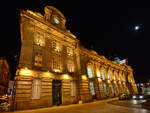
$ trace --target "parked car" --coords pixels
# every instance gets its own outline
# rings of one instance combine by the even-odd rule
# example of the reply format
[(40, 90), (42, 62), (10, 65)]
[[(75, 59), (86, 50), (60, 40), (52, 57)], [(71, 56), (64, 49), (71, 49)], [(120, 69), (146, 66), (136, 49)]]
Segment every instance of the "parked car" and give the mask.
[(124, 94), (120, 94), (119, 96), (119, 100), (126, 100), (131, 98), (131, 96), (123, 93)]
[(132, 98), (133, 99), (137, 100), (141, 100), (145, 99), (145, 96), (142, 94), (135, 94), (137, 95), (133, 95)]
[(125, 100), (125, 94), (121, 94), (120, 96), (119, 94), (119, 100)]

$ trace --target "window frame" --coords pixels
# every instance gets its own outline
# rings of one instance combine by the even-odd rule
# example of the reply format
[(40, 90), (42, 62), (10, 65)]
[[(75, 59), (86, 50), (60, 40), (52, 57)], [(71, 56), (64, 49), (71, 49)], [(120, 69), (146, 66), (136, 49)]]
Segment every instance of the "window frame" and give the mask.
[[(39, 79), (33, 79), (32, 84), (32, 88), (31, 99), (40, 99), (41, 95), (41, 82), (43, 82)], [(37, 85), (38, 82), (39, 85)]]
[(74, 65), (73, 61), (68, 61), (67, 66), (68, 71), (70, 72), (74, 72), (75, 71), (74, 66)]
[[(93, 74), (92, 66), (87, 66), (87, 70), (88, 78), (93, 78), (94, 77)], [(89, 71), (89, 69), (90, 69), (90, 70)]]
[(59, 46), (61, 46), (59, 42), (55, 40), (53, 40), (52, 43), (52, 47), (54, 51), (60, 52), (61, 51), (61, 47)]
[(37, 53), (39, 52), (35, 53), (34, 60), (34, 66), (36, 66), (41, 67), (43, 63), (43, 58), (42, 53)]
[(55, 71), (56, 68), (56, 70), (60, 70), (61, 68), (61, 64), (59, 59), (57, 58), (52, 58), (52, 67)]
[(67, 47), (67, 55), (69, 56), (73, 56), (73, 49), (71, 47)]
[(44, 34), (43, 34), (40, 32), (36, 32), (36, 34), (34, 38), (34, 43), (37, 45), (41, 47), (44, 47), (45, 45), (45, 39)]
[(100, 73), (103, 81), (104, 79), (105, 81), (105, 75), (104, 71), (100, 71), (102, 72)]

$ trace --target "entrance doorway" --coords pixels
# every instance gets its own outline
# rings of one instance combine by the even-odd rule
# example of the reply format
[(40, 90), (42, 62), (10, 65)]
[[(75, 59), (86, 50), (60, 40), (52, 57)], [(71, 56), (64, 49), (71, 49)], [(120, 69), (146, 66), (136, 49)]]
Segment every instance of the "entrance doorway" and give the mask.
[(52, 95), (53, 101), (53, 105), (58, 105), (62, 104), (62, 100), (61, 87), (61, 80), (53, 80), (52, 83)]
[(90, 91), (93, 99), (96, 99), (96, 95), (94, 86), (94, 82), (91, 81), (89, 84), (90, 86)]

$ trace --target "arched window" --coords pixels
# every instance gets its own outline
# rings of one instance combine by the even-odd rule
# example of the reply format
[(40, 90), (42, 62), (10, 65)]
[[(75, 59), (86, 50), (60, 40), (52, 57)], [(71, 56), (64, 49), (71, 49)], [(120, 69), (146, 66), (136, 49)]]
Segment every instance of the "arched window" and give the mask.
[(91, 78), (93, 77), (93, 74), (92, 69), (89, 65), (88, 68), (88, 77)]
[(111, 86), (113, 95), (114, 93), (114, 87), (112, 83)]
[(108, 73), (108, 79), (112, 81), (112, 79), (110, 73)]
[(105, 76), (103, 71), (101, 71), (102, 80), (105, 80)]
[(104, 83), (104, 89), (105, 95), (108, 95), (107, 88), (107, 84)]
[(116, 80), (116, 75), (114, 75), (114, 80)]

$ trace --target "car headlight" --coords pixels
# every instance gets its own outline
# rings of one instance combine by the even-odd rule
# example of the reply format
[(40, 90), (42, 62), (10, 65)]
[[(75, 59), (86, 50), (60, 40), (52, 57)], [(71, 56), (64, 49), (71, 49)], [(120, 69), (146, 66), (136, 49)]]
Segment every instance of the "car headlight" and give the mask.
[(135, 95), (131, 97), (134, 99), (137, 97)]
[(141, 95), (138, 97), (141, 99), (144, 97)]

